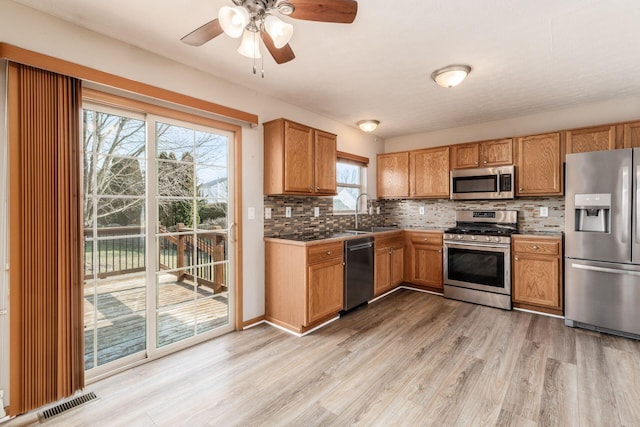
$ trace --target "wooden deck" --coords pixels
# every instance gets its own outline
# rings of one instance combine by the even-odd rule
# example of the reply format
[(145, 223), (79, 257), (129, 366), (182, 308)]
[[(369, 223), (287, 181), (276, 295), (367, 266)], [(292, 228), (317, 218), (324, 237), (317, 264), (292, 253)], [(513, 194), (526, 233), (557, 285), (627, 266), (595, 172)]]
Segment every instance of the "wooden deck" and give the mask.
[[(85, 369), (95, 368), (94, 330), (98, 333), (97, 365), (102, 365), (122, 357), (144, 351), (146, 347), (146, 281), (144, 275), (135, 275), (124, 278), (122, 277), (99, 281), (97, 297), (93, 298), (93, 286), (85, 285), (84, 304), (85, 330)], [(158, 346), (161, 347), (210, 330), (228, 323), (228, 292), (215, 293), (212, 288), (202, 285), (194, 289), (193, 282), (186, 280), (177, 283), (175, 275), (163, 274), (160, 278), (157, 297), (159, 311), (157, 337)], [(95, 319), (98, 328), (93, 329)]]

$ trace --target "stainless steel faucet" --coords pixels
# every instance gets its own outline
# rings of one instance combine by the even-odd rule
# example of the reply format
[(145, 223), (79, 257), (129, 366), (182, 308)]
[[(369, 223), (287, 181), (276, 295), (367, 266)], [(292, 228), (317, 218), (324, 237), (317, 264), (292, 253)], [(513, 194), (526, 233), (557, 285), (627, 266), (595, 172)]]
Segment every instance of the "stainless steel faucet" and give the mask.
[(359, 202), (361, 197), (366, 196), (368, 199), (369, 197), (366, 193), (362, 193), (357, 197), (355, 207), (355, 228), (357, 231), (358, 227), (358, 216)]

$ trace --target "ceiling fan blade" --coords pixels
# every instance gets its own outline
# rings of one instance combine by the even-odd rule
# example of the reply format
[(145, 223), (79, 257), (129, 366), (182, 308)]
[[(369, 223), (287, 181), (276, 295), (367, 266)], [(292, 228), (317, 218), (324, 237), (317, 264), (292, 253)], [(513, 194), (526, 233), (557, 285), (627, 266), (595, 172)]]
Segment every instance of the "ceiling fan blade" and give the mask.
[(182, 38), (181, 37), (181, 41), (189, 45), (194, 46), (200, 46), (214, 38), (223, 33), (223, 30), (220, 24), (218, 19), (216, 18), (193, 31)]
[(270, 35), (265, 32), (261, 32), (261, 36), (263, 41), (265, 45), (277, 64), (280, 64), (288, 62), (294, 59), (295, 55), (289, 44), (287, 44), (281, 48), (276, 48), (274, 43)]
[(297, 19), (313, 21), (340, 23), (352, 23), (356, 17), (358, 6), (357, 1), (351, 0), (330, 0), (326, 1), (310, 0), (289, 0), (287, 1), (295, 6), (295, 10), (290, 16)]

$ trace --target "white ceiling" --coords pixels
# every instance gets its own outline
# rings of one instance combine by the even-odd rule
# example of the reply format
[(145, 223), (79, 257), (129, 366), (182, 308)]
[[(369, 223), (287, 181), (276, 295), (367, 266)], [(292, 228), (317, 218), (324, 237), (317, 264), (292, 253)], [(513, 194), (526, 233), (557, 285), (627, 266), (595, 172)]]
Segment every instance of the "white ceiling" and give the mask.
[[(375, 135), (385, 138), (520, 116), (614, 98), (640, 95), (640, 0), (361, 0), (355, 23), (349, 25), (312, 22), (282, 18), (294, 24), (293, 47), (297, 59), (278, 66), (266, 53), (264, 63), (266, 78), (252, 75), (252, 60), (235, 53), (240, 40), (222, 35), (198, 48), (180, 43), (180, 37), (216, 17), (219, 7), (233, 4), (228, 0), (14, 0), (21, 3), (95, 31), (186, 64), (246, 87), (352, 126), (360, 119), (375, 118), (382, 122)], [(453, 89), (441, 89), (430, 78), (431, 71), (453, 63), (469, 64), (474, 70), (463, 84)]]

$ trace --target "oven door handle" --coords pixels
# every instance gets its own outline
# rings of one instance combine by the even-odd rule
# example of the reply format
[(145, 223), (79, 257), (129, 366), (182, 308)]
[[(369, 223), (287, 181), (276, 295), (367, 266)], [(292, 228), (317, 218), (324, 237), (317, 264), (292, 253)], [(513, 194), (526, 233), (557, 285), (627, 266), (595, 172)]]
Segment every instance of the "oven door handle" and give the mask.
[(462, 249), (471, 247), (489, 249), (498, 249), (498, 251), (502, 251), (504, 249), (510, 249), (510, 244), (494, 244), (472, 243), (453, 243), (445, 242), (444, 245), (445, 247), (458, 248)]

